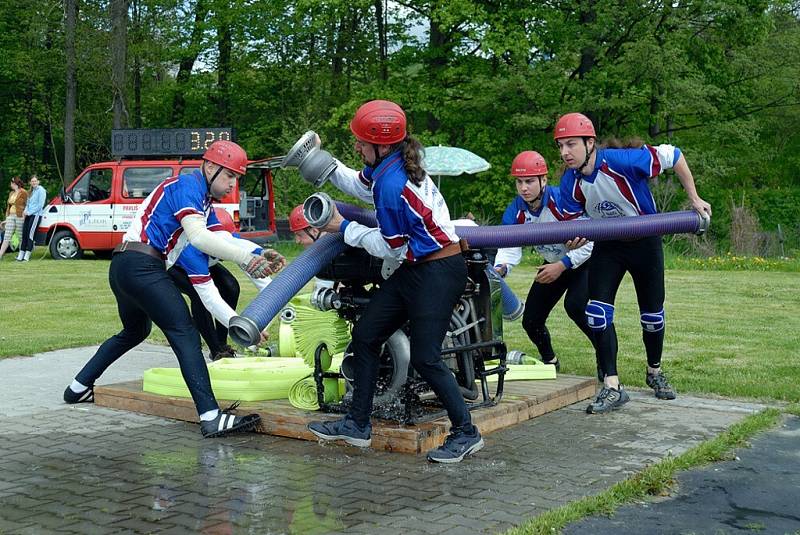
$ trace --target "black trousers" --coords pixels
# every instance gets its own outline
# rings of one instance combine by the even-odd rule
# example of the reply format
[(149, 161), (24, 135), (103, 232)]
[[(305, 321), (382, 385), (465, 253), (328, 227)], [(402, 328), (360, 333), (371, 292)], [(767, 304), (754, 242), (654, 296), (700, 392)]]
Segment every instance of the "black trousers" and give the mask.
[(466, 286), (467, 274), (465, 262), (461, 254), (416, 265), (404, 264), (388, 279), (382, 283), (352, 331), (352, 346), (355, 358), (354, 387), (350, 416), (362, 427), (369, 422), (379, 368), (379, 357), (381, 348), (391, 335), (408, 321), (410, 326), (411, 364), (423, 379), (428, 382), (447, 412), (453, 426), (468, 432), (472, 430), (471, 418), (455, 377), (441, 358), (441, 346), (450, 322), (451, 314)]
[(41, 220), (42, 216), (36, 215), (26, 215), (24, 218), (21, 236), (20, 251), (32, 251), (34, 247), (34, 241), (36, 229), (37, 229)]
[[(180, 291), (189, 297), (193, 322), (209, 349), (212, 355), (216, 355), (221, 349), (227, 345), (228, 330), (226, 326), (216, 321), (204, 305), (185, 271), (180, 267), (176, 265), (167, 270), (170, 276)], [(236, 279), (222, 264), (218, 263), (209, 267), (209, 273), (222, 298), (232, 309), (236, 309), (240, 293), (240, 285)]]
[(207, 368), (201, 350), (199, 335), (193, 324), (184, 299), (168, 274), (163, 261), (139, 252), (127, 251), (113, 255), (109, 272), (109, 282), (116, 299), (119, 316), (123, 326), (122, 331), (105, 341), (75, 378), (84, 385), (93, 385), (106, 369), (129, 350), (135, 347), (148, 337), (153, 322), (163, 331), (178, 360), (182, 375), (191, 394), (199, 414), (218, 408), (211, 386)]
[[(633, 281), (640, 311), (653, 313), (663, 310), (665, 296), (663, 247), (660, 235), (632, 241), (618, 241), (596, 242), (589, 263), (589, 299), (614, 304), (617, 291), (626, 272), (630, 273)], [(593, 332), (599, 369), (606, 375), (617, 375), (617, 355), (618, 349), (616, 331), (612, 322), (605, 330)], [(643, 341), (646, 349), (648, 365), (659, 368), (663, 349), (664, 329), (654, 332), (643, 330)]]
[(586, 323), (585, 308), (588, 301), (588, 271), (586, 262), (576, 269), (569, 269), (565, 271), (552, 283), (544, 284), (534, 281), (529, 291), (526, 301), (522, 324), (531, 341), (536, 345), (542, 360), (547, 361), (554, 360), (555, 356), (546, 322), (552, 310), (565, 294), (564, 307), (569, 317), (593, 344), (592, 334)]

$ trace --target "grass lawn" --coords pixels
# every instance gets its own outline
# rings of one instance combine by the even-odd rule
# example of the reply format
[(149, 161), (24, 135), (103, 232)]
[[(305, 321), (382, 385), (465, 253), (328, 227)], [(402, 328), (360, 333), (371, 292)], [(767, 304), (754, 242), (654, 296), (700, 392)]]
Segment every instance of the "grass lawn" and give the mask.
[[(800, 356), (800, 315), (796, 311), (800, 298), (800, 276), (797, 272), (685, 270), (667, 270), (667, 329), (665, 345), (664, 367), (678, 391), (796, 402), (800, 401), (797, 361)], [(0, 357), (24, 355), (61, 348), (97, 344), (119, 330), (120, 326), (107, 278), (109, 261), (92, 258), (76, 261), (55, 261), (37, 256), (31, 263), (17, 263), (8, 255), (0, 263)], [(619, 337), (620, 353), (619, 369), (624, 385), (644, 386), (645, 359), (637, 307), (630, 278), (626, 276), (618, 296), (615, 320)], [(558, 305), (548, 323), (556, 351), (562, 361), (562, 372), (593, 376), (595, 365), (591, 346)], [(505, 324), (507, 347), (537, 355), (518, 322)], [(526, 296), (534, 271), (534, 262), (526, 262), (509, 277), (509, 282), (520, 297)], [(242, 283), (241, 310), (255, 295), (255, 289), (237, 269), (233, 269)], [(290, 257), (299, 251), (292, 243), (277, 246)], [(155, 328), (150, 340), (159, 343), (166, 343), (162, 333)]]

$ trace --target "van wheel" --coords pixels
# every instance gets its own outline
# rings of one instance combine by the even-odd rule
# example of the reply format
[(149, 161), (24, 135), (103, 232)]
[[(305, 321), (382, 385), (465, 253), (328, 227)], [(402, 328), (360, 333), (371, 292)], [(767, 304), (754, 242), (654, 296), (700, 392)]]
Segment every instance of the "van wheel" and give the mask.
[(50, 242), (49, 248), (52, 258), (57, 260), (80, 259), (83, 255), (83, 250), (81, 249), (77, 240), (69, 230), (58, 230), (53, 236)]

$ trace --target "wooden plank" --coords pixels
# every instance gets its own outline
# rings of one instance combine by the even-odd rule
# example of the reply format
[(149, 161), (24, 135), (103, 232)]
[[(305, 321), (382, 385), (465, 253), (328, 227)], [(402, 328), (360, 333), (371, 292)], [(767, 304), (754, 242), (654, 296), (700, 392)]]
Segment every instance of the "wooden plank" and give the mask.
[[(506, 382), (502, 402), (495, 406), (482, 408), (472, 412), (473, 421), (485, 435), (594, 396), (597, 382), (591, 378), (561, 375), (557, 379), (549, 380)], [(197, 422), (197, 416), (192, 399), (151, 394), (143, 391), (141, 380), (95, 387), (95, 403), (100, 406), (193, 422)], [(307, 424), (315, 420), (334, 420), (341, 416), (296, 409), (286, 400), (247, 402), (240, 404), (237, 413), (258, 413), (263, 421), (256, 431), (260, 433), (304, 440), (316, 441), (317, 437), (308, 431)], [(421, 453), (440, 445), (449, 431), (449, 422), (446, 417), (413, 426), (405, 426), (391, 421), (373, 420), (372, 449), (408, 453)], [(220, 404), (223, 408), (228, 402), (220, 400)]]

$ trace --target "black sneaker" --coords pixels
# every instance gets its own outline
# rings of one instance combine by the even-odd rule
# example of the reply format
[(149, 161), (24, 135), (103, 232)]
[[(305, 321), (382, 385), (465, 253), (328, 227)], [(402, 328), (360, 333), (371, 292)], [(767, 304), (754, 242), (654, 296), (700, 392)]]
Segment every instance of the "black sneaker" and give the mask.
[(88, 387), (87, 389), (80, 393), (76, 393), (68, 386), (64, 392), (63, 397), (64, 401), (68, 404), (85, 403), (94, 403), (93, 386)]
[(604, 386), (600, 391), (593, 402), (587, 407), (586, 412), (590, 414), (606, 413), (617, 409), (629, 401), (629, 396), (620, 384), (619, 390)]
[(314, 435), (323, 440), (343, 440), (348, 444), (360, 447), (369, 447), (371, 443), (371, 423), (362, 428), (358, 425), (349, 415), (340, 420), (325, 422), (312, 422), (308, 424), (308, 428)]
[(676, 393), (671, 385), (670, 385), (664, 372), (661, 372), (654, 374), (648, 372), (646, 376), (646, 384), (654, 390), (656, 398), (660, 399), (671, 400), (676, 398)]
[(451, 433), (447, 437), (443, 445), (435, 449), (428, 452), (427, 457), (428, 461), (440, 463), (457, 463), (461, 461), (466, 457), (478, 451), (484, 447), (484, 442), (476, 427), (472, 426), (473, 430), (472, 433), (467, 433), (461, 430), (455, 430), (451, 429)]
[(209, 438), (220, 437), (235, 433), (251, 431), (257, 426), (261, 419), (260, 415), (256, 414), (250, 414), (242, 416), (237, 416), (229, 412), (235, 410), (238, 406), (238, 402), (225, 409), (220, 411), (217, 417), (213, 420), (200, 422), (202, 437)]
[(236, 358), (237, 354), (235, 350), (229, 345), (225, 345), (217, 352), (209, 355), (210, 361), (215, 361), (219, 360), (223, 358)]

